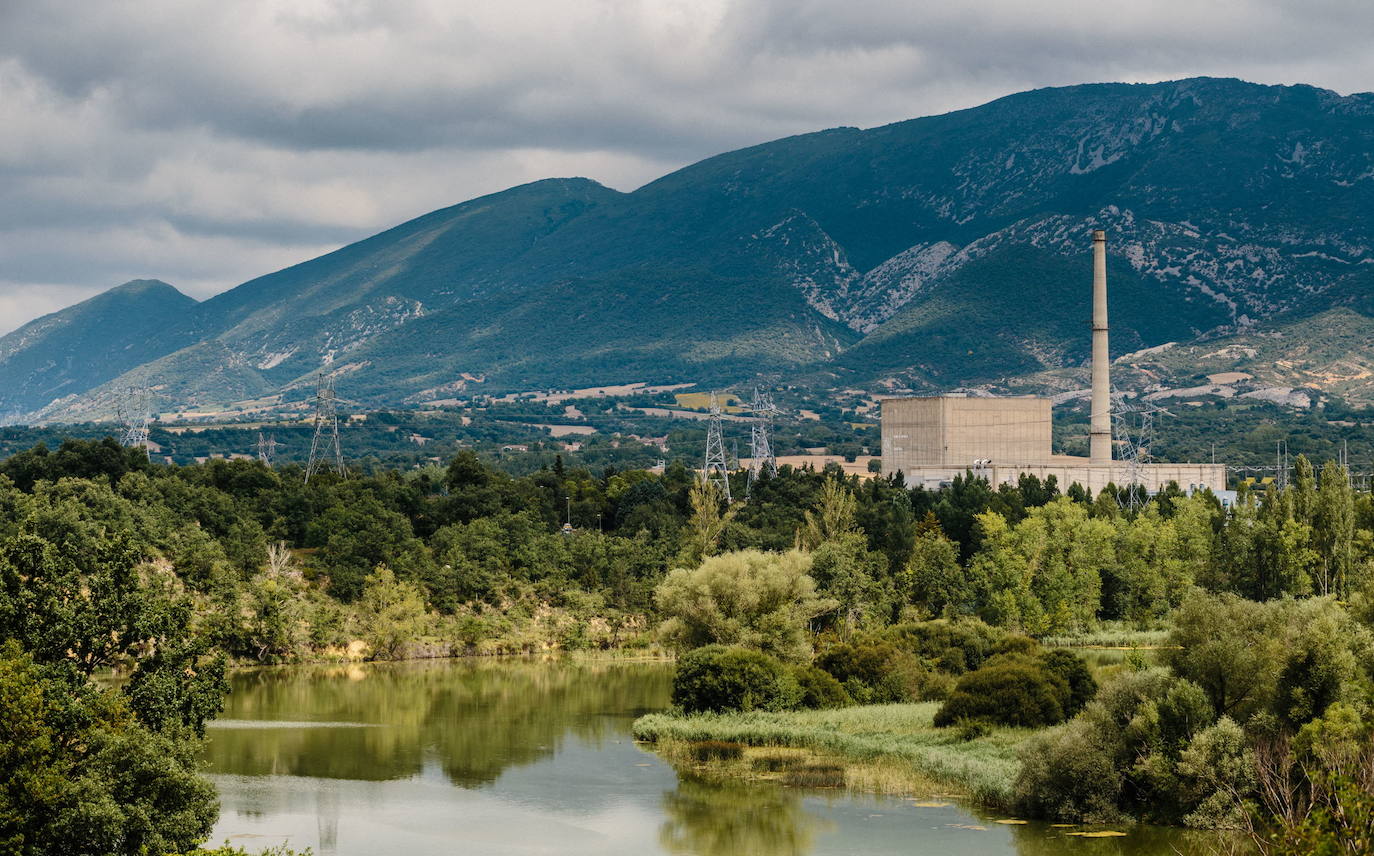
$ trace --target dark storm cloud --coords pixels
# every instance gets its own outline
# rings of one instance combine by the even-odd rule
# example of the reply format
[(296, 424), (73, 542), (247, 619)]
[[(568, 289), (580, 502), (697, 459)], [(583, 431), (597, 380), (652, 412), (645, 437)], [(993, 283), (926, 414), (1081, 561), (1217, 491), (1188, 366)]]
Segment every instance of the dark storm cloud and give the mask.
[(1246, 0), (1242, 2), (1060, 3), (771, 0), (516, 0), (261, 0), (233, 3), (181, 0), (92, 3), (69, 0), (0, 0), (0, 330), (134, 276), (157, 276), (200, 297), (437, 207), (547, 175), (586, 175), (625, 190), (702, 156), (784, 135), (843, 124), (866, 126), (965, 107), (1025, 88), (1104, 80), (1146, 81), (1210, 73), (1273, 83), (1307, 82), (1345, 92), (1374, 89), (1374, 16), (1365, 0)]

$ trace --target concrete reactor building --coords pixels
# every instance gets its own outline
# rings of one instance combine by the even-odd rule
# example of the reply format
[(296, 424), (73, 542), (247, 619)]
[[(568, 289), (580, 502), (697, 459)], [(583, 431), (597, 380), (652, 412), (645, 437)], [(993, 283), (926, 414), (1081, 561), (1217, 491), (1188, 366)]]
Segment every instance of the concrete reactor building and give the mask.
[(902, 472), (907, 483), (936, 487), (970, 471), (994, 484), (1015, 483), (1023, 473), (1045, 479), (1054, 475), (1062, 491), (1076, 482), (1095, 494), (1111, 483), (1123, 488), (1135, 481), (1153, 493), (1174, 482), (1187, 492), (1205, 487), (1218, 491), (1226, 488), (1225, 464), (1132, 463), (1113, 459), (1112, 414), (1108, 344), (1105, 231), (1093, 231), (1093, 285), (1090, 453), (1088, 458), (1052, 454), (1052, 401), (1044, 396), (976, 397), (961, 395), (890, 398), (881, 401), (881, 456), (884, 475)]

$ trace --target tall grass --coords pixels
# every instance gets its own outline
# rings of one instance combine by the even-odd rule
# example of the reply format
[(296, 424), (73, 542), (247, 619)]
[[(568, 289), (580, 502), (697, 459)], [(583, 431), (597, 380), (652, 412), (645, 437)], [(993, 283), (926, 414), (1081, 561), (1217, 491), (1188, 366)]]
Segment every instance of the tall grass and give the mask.
[(1040, 640), (1043, 645), (1053, 647), (1152, 648), (1167, 645), (1169, 631), (1165, 629), (1142, 630), (1121, 622), (1105, 622), (1098, 626), (1071, 633), (1045, 637)]
[(925, 780), (965, 792), (978, 801), (996, 807), (1009, 806), (1013, 782), (1018, 771), (1017, 747), (1034, 732), (1028, 729), (992, 728), (988, 734), (964, 742), (955, 729), (936, 729), (931, 721), (939, 703), (868, 706), (819, 711), (730, 713), (683, 716), (651, 713), (634, 722), (634, 737), (645, 741), (730, 742), (756, 747), (788, 747), (805, 749), (847, 761), (896, 763), (910, 768), (914, 780)]

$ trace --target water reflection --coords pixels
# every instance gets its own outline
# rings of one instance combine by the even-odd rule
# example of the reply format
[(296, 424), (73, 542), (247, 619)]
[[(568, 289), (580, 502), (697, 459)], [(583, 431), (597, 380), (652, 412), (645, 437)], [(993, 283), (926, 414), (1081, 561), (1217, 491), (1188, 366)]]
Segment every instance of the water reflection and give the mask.
[(771, 785), (735, 782), (708, 782), (689, 774), (681, 777), (676, 789), (663, 794), (663, 807), (666, 818), (661, 829), (659, 839), (664, 849), (670, 853), (694, 856), (732, 856), (736, 854), (756, 854), (760, 856), (801, 856), (811, 852), (815, 835), (820, 829), (831, 826), (804, 809), (799, 793)]
[(510, 766), (530, 764), (554, 753), (569, 734), (597, 744), (613, 733), (623, 737), (623, 719), (639, 711), (665, 707), (671, 672), (666, 664), (596, 663), (516, 661), (447, 661), (343, 667), (258, 670), (238, 675), (221, 723), (213, 725), (206, 756), (210, 770), (251, 776), (280, 775), (371, 781), (395, 780), (419, 775), (428, 757), (435, 759), (452, 784), (470, 788), (492, 783)]
[(668, 706), (672, 666), (657, 663), (508, 660), (471, 660), (322, 668), (271, 669), (237, 674), (224, 717), (211, 730), (205, 758), (222, 797), (222, 816), (212, 839), (256, 850), (281, 843), (327, 856), (481, 854), (643, 854), (805, 856), (902, 853), (1141, 856), (1216, 852), (1215, 839), (1199, 839), (1171, 830), (1135, 830), (1125, 839), (1084, 840), (1044, 825), (1001, 826), (958, 805), (921, 806), (909, 801), (828, 791), (807, 792), (766, 783), (706, 781), (673, 768), (629, 739), (629, 725), (639, 713)]

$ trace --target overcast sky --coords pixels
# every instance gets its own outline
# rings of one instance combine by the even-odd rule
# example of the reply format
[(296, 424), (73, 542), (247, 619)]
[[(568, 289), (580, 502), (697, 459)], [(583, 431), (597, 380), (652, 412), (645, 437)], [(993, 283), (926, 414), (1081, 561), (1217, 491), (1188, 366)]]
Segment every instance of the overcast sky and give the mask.
[(431, 210), (536, 178), (582, 175), (624, 191), (713, 153), (795, 133), (842, 125), (869, 126), (966, 107), (1027, 88), (1097, 81), (1154, 81), (1206, 74), (1273, 83), (1311, 83), (1345, 93), (1374, 90), (1374, 4), (1369, 0), (1162, 0), (1155, 2), (840, 0), (196, 0), (0, 0), (0, 332), (132, 278), (160, 277), (199, 299)]

